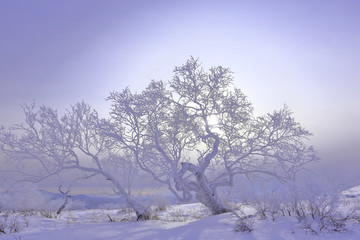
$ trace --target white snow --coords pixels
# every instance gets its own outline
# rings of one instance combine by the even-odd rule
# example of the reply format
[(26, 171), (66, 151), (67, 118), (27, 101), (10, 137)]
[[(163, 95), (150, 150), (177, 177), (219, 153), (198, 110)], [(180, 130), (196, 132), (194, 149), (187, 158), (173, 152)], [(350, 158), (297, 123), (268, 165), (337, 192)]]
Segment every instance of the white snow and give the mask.
[[(119, 210), (107, 210), (103, 209), (66, 211), (59, 218), (47, 218), (36, 212), (30, 213), (26, 216), (22, 215), (18, 215), (19, 222), (26, 220), (29, 226), (24, 226), (19, 233), (11, 234), (0, 234), (0, 239), (43, 240), (55, 239), (68, 240), (102, 240), (106, 239), (117, 240), (136, 240), (147, 239), (169, 240), (192, 239), (216, 240), (227, 239), (254, 240), (274, 240), (333, 239), (360, 239), (360, 224), (353, 224), (348, 231), (341, 233), (322, 233), (318, 235), (312, 235), (299, 228), (296, 218), (279, 216), (273, 221), (270, 219), (261, 220), (256, 218), (254, 224), (254, 230), (249, 233), (234, 232), (234, 224), (238, 218), (232, 213), (228, 213), (214, 216), (210, 216), (209, 211), (199, 204), (185, 204), (181, 205), (168, 206), (165, 211), (162, 210), (154, 211), (153, 220), (138, 222), (134, 221), (135, 215), (125, 209)], [(255, 210), (248, 206), (244, 206), (244, 210), (247, 214), (251, 214)], [(115, 222), (109, 222), (108, 214)], [(15, 213), (8, 213), (12, 216), (16, 215)]]
[(360, 198), (360, 185), (358, 186), (356, 186), (346, 190), (341, 193), (344, 196), (354, 197), (359, 196)]

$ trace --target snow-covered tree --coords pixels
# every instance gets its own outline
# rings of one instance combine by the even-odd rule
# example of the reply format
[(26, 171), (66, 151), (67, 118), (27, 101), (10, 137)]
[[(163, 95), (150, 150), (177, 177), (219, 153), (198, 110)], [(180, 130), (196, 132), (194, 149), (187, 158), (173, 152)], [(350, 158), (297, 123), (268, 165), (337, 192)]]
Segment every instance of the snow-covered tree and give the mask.
[(43, 171), (25, 175), (30, 180), (38, 181), (66, 170), (77, 169), (88, 173), (88, 177), (95, 175), (101, 175), (112, 182), (115, 192), (125, 198), (129, 206), (135, 210), (139, 218), (146, 219), (150, 216), (145, 207), (134, 200), (130, 195), (130, 182), (115, 176), (114, 169), (127, 169), (123, 175), (129, 180), (137, 170), (133, 164), (134, 161), (138, 168), (148, 173), (157, 181), (166, 185), (179, 201), (189, 201), (194, 196), (215, 214), (228, 211), (218, 195), (218, 188), (224, 186), (233, 186), (235, 175), (242, 174), (249, 176), (271, 176), (283, 181), (294, 178), (296, 172), (302, 169), (304, 165), (317, 159), (316, 151), (305, 142), (312, 135), (295, 121), (290, 110), (286, 107), (263, 116), (254, 116), (253, 109), (249, 100), (233, 83), (232, 73), (228, 68), (212, 67), (206, 73), (197, 59), (191, 58), (183, 65), (175, 68), (173, 78), (167, 83), (160, 81), (152, 81), (142, 93), (132, 93), (128, 87), (120, 92), (112, 92), (108, 98), (112, 103), (110, 119), (100, 119), (95, 111), (83, 103), (76, 104), (60, 118), (54, 109), (47, 107), (24, 106), (25, 123), (8, 129), (0, 128), (0, 144), (2, 151), (7, 157), (18, 161), (24, 169), (33, 163)]
[(110, 121), (103, 121), (102, 127), (104, 134), (114, 139), (117, 143), (117, 148), (126, 151), (134, 157), (136, 162), (140, 169), (148, 173), (157, 181), (168, 186), (168, 189), (176, 196), (179, 201), (186, 201), (192, 199), (188, 192), (181, 194), (175, 189), (174, 182), (174, 176), (178, 173), (180, 164), (187, 157), (186, 152), (190, 150), (194, 150), (191, 145), (196, 142), (191, 133), (189, 126), (183, 123), (185, 116), (182, 116), (182, 110), (174, 105), (168, 98), (168, 94), (163, 83), (153, 81), (143, 93), (139, 94), (133, 93), (127, 88), (121, 92), (113, 92), (108, 99), (113, 102)]
[(218, 195), (217, 188), (223, 186), (233, 186), (236, 174), (245, 174), (249, 176), (271, 176), (283, 181), (294, 177), (296, 172), (306, 164), (317, 159), (317, 155), (313, 147), (307, 145), (306, 141), (311, 134), (295, 121), (290, 110), (286, 107), (263, 116), (254, 117), (252, 105), (245, 95), (239, 89), (234, 86), (232, 72), (228, 69), (220, 66), (211, 68), (206, 73), (197, 59), (191, 58), (184, 65), (175, 68), (173, 78), (167, 84), (161, 81), (152, 81), (142, 93), (132, 93), (128, 87), (121, 92), (114, 92), (107, 98), (112, 102), (111, 119), (101, 127), (106, 135), (114, 139), (118, 147), (126, 149), (133, 155), (140, 168), (152, 175), (155, 180), (167, 185), (170, 191), (180, 200), (186, 201), (191, 199), (194, 193), (197, 199), (211, 210), (214, 215), (228, 211)]
[(140, 204), (132, 198), (126, 188), (127, 183), (123, 181), (106, 167), (111, 163), (115, 166), (123, 164), (126, 169), (128, 162), (123, 160), (121, 156), (116, 157), (116, 153), (121, 154), (116, 150), (114, 152), (114, 142), (107, 135), (102, 135), (98, 125), (100, 121), (96, 112), (88, 105), (84, 103), (79, 103), (71, 107), (64, 115), (59, 116), (56, 110), (43, 106), (38, 108), (33, 104), (29, 106), (24, 104), (23, 108), (25, 115), (25, 123), (19, 125), (15, 125), (9, 129), (1, 128), (0, 133), (0, 146), (2, 151), (9, 160), (18, 163), (17, 172), (21, 173), (21, 181), (28, 181), (37, 182), (65, 171), (74, 170), (80, 170), (81, 173), (86, 173), (81, 177), (88, 178), (97, 175), (103, 176), (104, 178), (112, 183), (114, 191), (125, 199), (129, 207), (133, 208), (139, 219), (149, 219), (149, 214), (145, 207)]

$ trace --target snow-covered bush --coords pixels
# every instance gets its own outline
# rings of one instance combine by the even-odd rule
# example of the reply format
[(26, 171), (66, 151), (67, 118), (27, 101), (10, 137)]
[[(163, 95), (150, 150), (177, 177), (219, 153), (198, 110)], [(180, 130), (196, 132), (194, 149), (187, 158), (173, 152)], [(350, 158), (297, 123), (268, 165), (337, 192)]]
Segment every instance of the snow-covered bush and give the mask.
[(253, 231), (253, 229), (254, 219), (250, 218), (243, 218), (239, 219), (235, 222), (234, 229), (235, 232), (249, 232)]
[[(331, 233), (332, 232), (341, 232), (347, 230), (352, 223), (360, 223), (360, 210), (358, 201), (349, 201), (340, 194), (340, 191), (335, 190), (331, 191), (334, 185), (328, 187), (315, 180), (308, 184), (290, 184), (285, 188), (273, 192), (270, 187), (265, 187), (258, 191), (251, 194), (250, 205), (254, 207), (256, 211), (255, 215), (255, 219), (261, 221), (267, 221), (268, 218), (274, 221), (280, 217), (292, 217), (298, 220), (297, 226), (302, 229), (307, 233), (318, 234), (321, 232)], [(251, 222), (248, 215), (243, 213), (238, 215), (238, 219), (235, 224), (236, 231), (248, 231), (247, 227)]]
[(255, 220), (253, 215), (249, 215), (245, 214), (241, 206), (237, 211), (233, 211), (233, 213), (237, 218), (237, 219), (234, 226), (234, 231), (237, 232), (246, 232), (248, 233), (254, 230), (254, 224)]
[(0, 236), (3, 234), (11, 234), (19, 232), (23, 229), (28, 226), (28, 221), (25, 216), (21, 216), (18, 214), (11, 214), (5, 213), (7, 214), (0, 215)]
[(316, 234), (322, 231), (331, 232), (337, 232), (346, 231), (348, 222), (352, 221), (357, 218), (357, 214), (354, 207), (351, 207), (347, 209), (342, 208), (341, 205), (342, 204), (338, 197), (329, 195), (319, 195), (312, 199), (306, 200), (296, 206), (297, 216), (299, 223), (300, 228), (304, 229), (308, 232)]
[(324, 188), (312, 183), (299, 187), (294, 185), (288, 192), (284, 205), (289, 216), (295, 216), (299, 222), (299, 227), (310, 233), (315, 234), (322, 232), (337, 232), (346, 231), (348, 223), (355, 221), (359, 218), (358, 208), (356, 203), (350, 204), (346, 203), (341, 196), (339, 191), (332, 192), (328, 190), (324, 190)]
[(281, 198), (280, 193), (275, 190), (267, 190), (264, 188), (260, 188), (262, 189), (258, 192), (253, 192), (251, 195), (250, 200), (249, 200), (251, 204), (256, 210), (256, 214), (259, 218), (263, 220), (268, 218), (269, 217), (274, 221), (279, 216), (284, 214), (283, 204)]
[(0, 221), (0, 233), (5, 234), (6, 234), (5, 230), (7, 227), (7, 216), (1, 216)]
[(59, 215), (53, 211), (45, 210), (41, 210), (39, 212), (38, 210), (38, 214), (42, 217), (47, 218), (55, 218)]

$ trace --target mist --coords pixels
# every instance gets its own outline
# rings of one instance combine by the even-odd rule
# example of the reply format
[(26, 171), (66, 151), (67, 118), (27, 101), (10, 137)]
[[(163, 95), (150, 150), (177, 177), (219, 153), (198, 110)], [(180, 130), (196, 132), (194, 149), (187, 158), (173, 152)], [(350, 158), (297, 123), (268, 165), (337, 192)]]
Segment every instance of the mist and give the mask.
[[(181, 1), (107, 1), (103, 3), (94, 0), (64, 1), (47, 0), (17, 1), (4, 0), (0, 2), (0, 127), (0, 202), (5, 210), (26, 208), (39, 210), (47, 204), (47, 211), (54, 211), (64, 201), (59, 185), (76, 197), (67, 209), (87, 209), (88, 196), (98, 196), (96, 208), (127, 206), (134, 210), (133, 220), (147, 220), (152, 217), (149, 206), (156, 201), (202, 203), (212, 216), (228, 212), (225, 200), (244, 201), (257, 194), (288, 191), (292, 184), (344, 191), (360, 184), (360, 70), (358, 66), (360, 61), (360, 2), (353, 0), (340, 2), (335, 0), (305, 1)], [(278, 116), (291, 129), (299, 134), (285, 144), (290, 150), (287, 157), (298, 160), (299, 165), (289, 166), (287, 161), (266, 171), (258, 166), (268, 167), (268, 159), (284, 159), (276, 155), (284, 146), (253, 156), (258, 165), (244, 164), (233, 155), (251, 152), (251, 141), (263, 143), (272, 137), (261, 139), (261, 129), (268, 129)], [(216, 85), (213, 80), (189, 88), (196, 96), (199, 85), (203, 95), (208, 91), (218, 91), (217, 107), (205, 114), (194, 107), (198, 102), (186, 104), (187, 95), (181, 89), (187, 81), (186, 67), (205, 73), (209, 80), (215, 78), (206, 71), (216, 71), (216, 80), (222, 80), (222, 85)], [(227, 129), (231, 124), (219, 109), (225, 108), (225, 103), (229, 104), (225, 112), (231, 116), (243, 106), (241, 119), (248, 134), (254, 138), (234, 146), (229, 142), (229, 148), (234, 150), (227, 159), (226, 147), (218, 152), (219, 143), (225, 144), (224, 131), (235, 139), (241, 138)], [(130, 102), (136, 120), (143, 124), (142, 132), (136, 132), (130, 112), (123, 107)], [(284, 180), (281, 169), (289, 175), (296, 172), (296, 177), (289, 182)], [(251, 173), (257, 171), (274, 174), (276, 179)], [(215, 167), (208, 169), (204, 159), (212, 159)], [(219, 159), (233, 160), (235, 164), (218, 164)], [(230, 102), (230, 95), (240, 103), (236, 109)], [(214, 190), (227, 179), (233, 187), (222, 186)], [(251, 132), (248, 126), (262, 126)], [(301, 157), (310, 163), (302, 166)], [(201, 187), (189, 184), (190, 179)], [(203, 105), (208, 108), (207, 100), (203, 99)], [(183, 107), (183, 113), (177, 108), (176, 104)], [(187, 119), (195, 111), (192, 121)], [(297, 123), (305, 130), (296, 129)], [(223, 137), (217, 144), (217, 135)], [(251, 104), (247, 105), (242, 93)], [(146, 135), (142, 143), (136, 142)], [(247, 117), (255, 122), (248, 124)], [(241, 94), (233, 90), (239, 87)]]

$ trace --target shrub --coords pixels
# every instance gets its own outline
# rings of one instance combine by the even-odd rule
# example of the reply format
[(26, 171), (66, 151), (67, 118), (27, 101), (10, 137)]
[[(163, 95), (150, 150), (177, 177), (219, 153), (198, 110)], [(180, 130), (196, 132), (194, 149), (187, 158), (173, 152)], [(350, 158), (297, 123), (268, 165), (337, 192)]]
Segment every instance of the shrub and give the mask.
[(251, 215), (246, 215), (242, 209), (241, 208), (237, 211), (233, 211), (233, 213), (237, 218), (237, 219), (233, 228), (235, 232), (243, 232), (248, 233), (252, 231), (253, 231), (254, 219), (255, 218)]
[(10, 216), (9, 214), (5, 214), (1, 216), (0, 217), (0, 234), (11, 234), (19, 232), (26, 226), (28, 226), (28, 221), (24, 216), (21, 220), (20, 216), (16, 215)]

